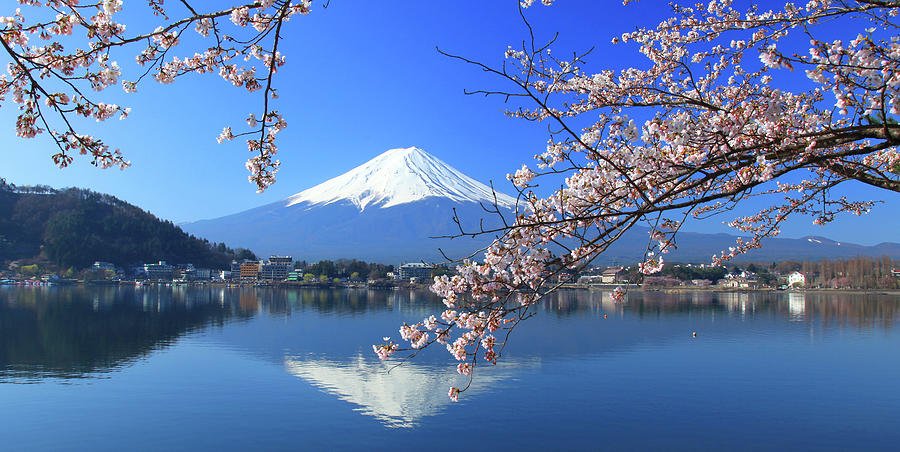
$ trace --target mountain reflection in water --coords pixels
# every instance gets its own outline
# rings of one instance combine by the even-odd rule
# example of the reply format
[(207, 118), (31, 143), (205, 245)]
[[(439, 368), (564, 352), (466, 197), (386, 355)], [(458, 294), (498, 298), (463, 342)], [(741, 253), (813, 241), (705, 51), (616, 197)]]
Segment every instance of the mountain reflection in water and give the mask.
[[(459, 376), (450, 365), (426, 365), (412, 361), (400, 364), (396, 361), (381, 362), (361, 356), (343, 362), (325, 359), (306, 359), (295, 357), (285, 358), (284, 365), (288, 372), (341, 399), (357, 406), (360, 413), (374, 417), (391, 427), (414, 427), (423, 417), (436, 415), (452, 403), (447, 396), (447, 390), (452, 385), (461, 387), (466, 385), (466, 378)], [(525, 363), (507, 360), (479, 375), (465, 394), (471, 398), (501, 380), (512, 377), (517, 369), (527, 366), (534, 366), (538, 363)]]

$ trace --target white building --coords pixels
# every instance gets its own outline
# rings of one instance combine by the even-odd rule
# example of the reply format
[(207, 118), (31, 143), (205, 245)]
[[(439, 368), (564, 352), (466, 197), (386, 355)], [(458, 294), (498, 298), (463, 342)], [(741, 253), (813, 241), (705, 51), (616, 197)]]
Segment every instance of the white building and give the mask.
[(795, 286), (800, 287), (805, 286), (806, 279), (804, 274), (796, 271), (789, 275), (787, 280), (788, 282), (788, 286), (791, 287)]
[(171, 280), (173, 276), (174, 268), (173, 266), (169, 265), (164, 261), (160, 261), (156, 264), (144, 264), (144, 270), (149, 280)]
[(193, 281), (207, 281), (211, 279), (212, 273), (210, 269), (198, 268), (190, 268), (182, 272), (182, 276), (184, 280)]
[(624, 268), (620, 267), (611, 267), (606, 269), (602, 272), (601, 279), (601, 283), (614, 283), (620, 281), (622, 277)]

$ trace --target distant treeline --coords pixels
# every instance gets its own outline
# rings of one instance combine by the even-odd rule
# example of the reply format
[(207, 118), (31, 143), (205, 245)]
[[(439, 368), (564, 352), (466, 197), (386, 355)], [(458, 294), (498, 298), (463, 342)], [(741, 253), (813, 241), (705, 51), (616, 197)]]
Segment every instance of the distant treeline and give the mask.
[(700, 280), (708, 280), (714, 283), (723, 278), (727, 272), (725, 268), (721, 267), (702, 267), (691, 266), (693, 267), (681, 266), (665, 265), (661, 272), (661, 276), (670, 276), (683, 281)]
[[(832, 260), (824, 259), (817, 261), (803, 260), (805, 261), (786, 260), (768, 264), (762, 263), (740, 264), (740, 269), (749, 271), (763, 275), (775, 274), (786, 275), (795, 271), (803, 273), (806, 278), (806, 287), (839, 288), (870, 289), (900, 289), (900, 277), (892, 276), (892, 269), (900, 267), (900, 261), (894, 260), (884, 254), (879, 258), (860, 256), (853, 258)], [(728, 266), (732, 271), (737, 270), (737, 266)]]
[(77, 188), (58, 190), (43, 186), (31, 187), (16, 187), (0, 179), (0, 262), (21, 259), (45, 259), (62, 268), (86, 268), (96, 261), (110, 262), (122, 267), (147, 262), (163, 260), (173, 263), (191, 263), (199, 267), (228, 268), (232, 259), (256, 259), (250, 250), (234, 249), (189, 235), (169, 221), (160, 220), (148, 212), (111, 196)]
[(323, 260), (306, 266), (305, 262), (300, 262), (299, 265), (304, 268), (304, 274), (309, 274), (313, 275), (317, 278), (324, 276), (330, 278), (376, 279), (385, 278), (388, 272), (394, 272), (394, 266), (375, 263), (369, 263), (352, 259), (338, 259), (337, 261)]
[[(682, 281), (701, 280), (706, 279), (713, 283), (725, 277), (726, 273), (737, 274), (746, 271), (755, 274), (759, 283), (765, 286), (774, 286), (785, 283), (784, 276), (796, 271), (803, 273), (806, 277), (805, 287), (869, 289), (900, 289), (900, 277), (892, 276), (892, 268), (900, 269), (900, 263), (885, 255), (879, 258), (864, 256), (847, 259), (812, 261), (799, 261), (789, 260), (767, 263), (749, 263), (731, 264), (726, 267), (710, 267), (688, 266), (676, 263), (665, 265), (659, 274), (652, 276), (672, 278)], [(636, 266), (625, 268), (625, 280), (631, 282), (643, 281)]]
[(892, 269), (898, 267), (898, 263), (887, 256), (876, 258), (862, 256), (856, 258), (831, 261), (825, 260), (816, 262), (806, 261), (801, 263), (800, 269), (807, 277), (807, 285), (835, 288), (884, 289), (900, 289), (900, 277), (892, 276)]

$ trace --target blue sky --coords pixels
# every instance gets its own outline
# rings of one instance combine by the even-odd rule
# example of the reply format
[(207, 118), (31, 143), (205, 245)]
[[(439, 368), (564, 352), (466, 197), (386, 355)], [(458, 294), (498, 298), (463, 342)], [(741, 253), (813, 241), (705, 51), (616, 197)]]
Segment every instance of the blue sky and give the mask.
[[(249, 112), (260, 112), (261, 96), (236, 89), (216, 75), (190, 76), (172, 85), (144, 84), (136, 94), (124, 95), (118, 87), (106, 90), (97, 99), (133, 107), (132, 115), (124, 121), (111, 120), (101, 126), (88, 122), (87, 128), (124, 152), (134, 166), (124, 171), (95, 169), (81, 159), (68, 169), (58, 170), (49, 158), (55, 149), (46, 137), (25, 141), (14, 136), (15, 110), (5, 103), (0, 110), (0, 143), (4, 157), (0, 175), (17, 184), (47, 184), (55, 187), (78, 186), (112, 194), (177, 223), (221, 216), (282, 199), (347, 171), (390, 148), (419, 146), (474, 178), (512, 192), (504, 177), (543, 150), (548, 134), (544, 125), (508, 119), (502, 113), (502, 99), (463, 95), (463, 90), (504, 88), (503, 82), (470, 66), (438, 54), (435, 47), (490, 64), (499, 64), (508, 45), (516, 46), (528, 35), (513, 0), (457, 3), (410, 1), (357, 2), (334, 0), (326, 10), (318, 3), (309, 16), (295, 18), (284, 31), (287, 62), (275, 80), (281, 96), (276, 106), (285, 116), (290, 126), (279, 135), (282, 166), (277, 183), (261, 196), (247, 180), (243, 163), (249, 156), (241, 139), (220, 146), (215, 139), (223, 125), (240, 126)], [(644, 64), (633, 45), (609, 45), (610, 39), (639, 25), (653, 26), (668, 15), (663, 1), (647, 0), (623, 8), (618, 1), (561, 0), (551, 8), (536, 5), (526, 12), (542, 38), (561, 33), (554, 52), (585, 50), (595, 46), (587, 71)], [(878, 199), (887, 201), (866, 217), (842, 218), (836, 224), (815, 228), (808, 219), (797, 219), (783, 228), (783, 236), (822, 235), (839, 240), (868, 244), (897, 240), (899, 196), (858, 185), (846, 188), (846, 194), (862, 199)], [(704, 232), (729, 232), (721, 223), (728, 217), (690, 223), (687, 229)], [(134, 79), (133, 53), (118, 55), (125, 79)], [(144, 17), (141, 2), (134, 2), (122, 17)], [(155, 28), (155, 22), (126, 22), (131, 32)], [(189, 56), (196, 50), (185, 43), (176, 53)], [(177, 2), (166, 3), (173, 17), (179, 15)], [(747, 213), (759, 206), (747, 205)]]

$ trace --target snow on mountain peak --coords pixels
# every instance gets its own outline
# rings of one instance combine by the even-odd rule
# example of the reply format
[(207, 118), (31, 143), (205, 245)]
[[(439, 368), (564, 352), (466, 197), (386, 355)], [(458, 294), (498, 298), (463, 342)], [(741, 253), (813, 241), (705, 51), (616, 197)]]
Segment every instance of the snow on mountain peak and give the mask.
[[(471, 202), (494, 203), (494, 197), (491, 188), (469, 177), (423, 150), (415, 147), (388, 150), (369, 161), (341, 175), (287, 198), (286, 207), (305, 202), (322, 205), (342, 201), (350, 201), (362, 211), (369, 206), (385, 208), (433, 197), (447, 198), (459, 202)], [(500, 207), (513, 208), (516, 199), (496, 191), (496, 202)]]

